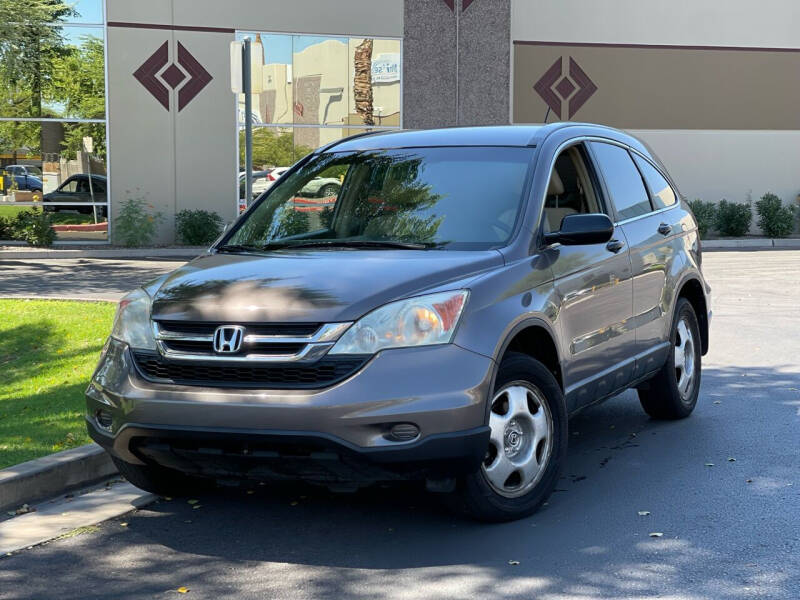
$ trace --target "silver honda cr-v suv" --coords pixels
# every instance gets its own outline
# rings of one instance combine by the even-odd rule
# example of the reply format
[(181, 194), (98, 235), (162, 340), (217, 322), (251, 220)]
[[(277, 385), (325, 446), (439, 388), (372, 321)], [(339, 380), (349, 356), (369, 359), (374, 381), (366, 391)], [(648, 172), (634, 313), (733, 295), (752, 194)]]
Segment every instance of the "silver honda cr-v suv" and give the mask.
[[(701, 273), (701, 252), (696, 222), (662, 165), (641, 141), (616, 130), (582, 123), (365, 134), (336, 142), (302, 159), (248, 209), (207, 253), (126, 296), (119, 305), (112, 332), (86, 394), (88, 430), (132, 483), (153, 492), (170, 493), (216, 479), (259, 480), (302, 479), (340, 489), (395, 479), (420, 479), (482, 520), (509, 520), (531, 514), (551, 493), (567, 451), (568, 417), (586, 406), (635, 386), (644, 410), (654, 418), (677, 419), (690, 415), (699, 395), (701, 358), (709, 346), (709, 288)], [(304, 196), (303, 190), (314, 177), (339, 180), (338, 194), (322, 198)]]

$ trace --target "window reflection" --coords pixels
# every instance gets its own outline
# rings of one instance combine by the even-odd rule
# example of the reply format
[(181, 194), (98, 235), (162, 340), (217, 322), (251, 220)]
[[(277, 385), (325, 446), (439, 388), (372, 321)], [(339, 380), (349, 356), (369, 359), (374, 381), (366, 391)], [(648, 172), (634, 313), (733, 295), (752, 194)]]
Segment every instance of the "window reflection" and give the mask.
[(13, 118), (20, 117), (103, 119), (105, 114), (105, 79), (103, 30), (99, 27), (35, 25), (13, 28), (17, 37), (0, 41), (0, 117)]
[[(244, 96), (240, 94), (238, 110), (240, 124), (249, 119), (254, 125), (314, 125), (339, 128), (350, 125), (400, 127), (401, 44), (399, 40), (278, 34), (238, 33), (237, 39), (250, 38), (253, 49), (253, 98), (251, 114), (245, 115)], [(312, 129), (305, 133), (294, 132), (300, 144), (312, 147), (324, 143), (319, 131)]]
[[(81, 123), (0, 121), (0, 166), (2, 185), (0, 192), (0, 218), (16, 219), (18, 214), (27, 211), (45, 211), (50, 215), (58, 241), (108, 241), (108, 218), (105, 131), (105, 124)], [(3, 232), (8, 236), (7, 227)]]

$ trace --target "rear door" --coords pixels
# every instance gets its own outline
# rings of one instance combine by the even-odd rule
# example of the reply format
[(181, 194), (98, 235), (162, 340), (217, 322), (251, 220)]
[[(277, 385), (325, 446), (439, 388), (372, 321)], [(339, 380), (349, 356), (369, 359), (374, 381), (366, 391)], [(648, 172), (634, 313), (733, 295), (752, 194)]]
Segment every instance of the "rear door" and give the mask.
[(606, 143), (592, 142), (592, 149), (600, 164), (613, 164), (617, 171), (626, 174), (626, 187), (612, 193), (618, 227), (622, 228), (629, 243), (633, 275), (633, 324), (636, 334), (636, 363), (634, 377), (639, 377), (660, 367), (666, 354), (665, 337), (669, 319), (670, 299), (666, 297), (667, 274), (673, 266), (674, 257), (679, 256), (676, 235), (680, 230), (680, 223), (672, 223), (671, 216), (678, 213), (667, 209), (676, 204), (676, 195), (667, 181), (651, 163), (635, 152), (621, 146)]

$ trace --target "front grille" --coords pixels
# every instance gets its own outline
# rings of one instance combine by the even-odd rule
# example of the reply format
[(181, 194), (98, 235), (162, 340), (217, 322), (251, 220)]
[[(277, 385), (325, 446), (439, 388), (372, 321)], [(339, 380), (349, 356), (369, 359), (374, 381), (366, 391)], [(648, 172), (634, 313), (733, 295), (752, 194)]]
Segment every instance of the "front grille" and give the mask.
[[(245, 343), (242, 347), (242, 353), (253, 353), (261, 355), (293, 355), (303, 350), (304, 344), (272, 343), (268, 344), (251, 344)], [(199, 341), (173, 340), (164, 340), (162, 343), (167, 350), (177, 352), (213, 354), (213, 342)]]
[(171, 320), (158, 320), (158, 325), (163, 333), (179, 333), (189, 335), (206, 335), (211, 336), (219, 325), (230, 324), (240, 324), (246, 327), (246, 334), (259, 335), (269, 335), (289, 337), (311, 336), (320, 329), (322, 323), (268, 323), (264, 324), (252, 323), (195, 322)]
[(265, 366), (211, 363), (176, 361), (170, 361), (153, 352), (133, 351), (134, 361), (142, 377), (153, 382), (212, 387), (287, 389), (315, 389), (329, 386), (339, 382), (356, 372), (367, 362), (369, 356), (325, 357), (313, 363), (273, 363)]

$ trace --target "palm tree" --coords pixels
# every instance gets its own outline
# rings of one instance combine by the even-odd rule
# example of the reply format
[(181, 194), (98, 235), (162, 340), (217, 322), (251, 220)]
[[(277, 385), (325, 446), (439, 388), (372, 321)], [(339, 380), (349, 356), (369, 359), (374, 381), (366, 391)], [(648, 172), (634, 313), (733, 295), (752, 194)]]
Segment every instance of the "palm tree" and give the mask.
[(368, 39), (363, 40), (355, 49), (354, 60), (354, 89), (355, 107), (356, 113), (362, 116), (364, 125), (374, 125), (373, 112), (373, 95), (371, 75), (371, 70), (373, 43), (373, 39)]

